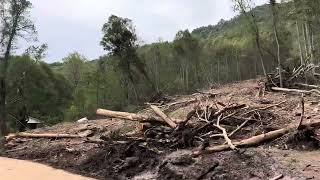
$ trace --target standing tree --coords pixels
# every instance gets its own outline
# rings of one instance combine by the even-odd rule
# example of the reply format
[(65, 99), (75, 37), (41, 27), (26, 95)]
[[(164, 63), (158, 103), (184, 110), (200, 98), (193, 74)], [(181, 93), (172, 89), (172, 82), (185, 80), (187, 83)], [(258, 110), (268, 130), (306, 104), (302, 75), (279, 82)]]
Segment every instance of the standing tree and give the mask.
[(46, 55), (47, 48), (48, 50), (48, 46), (47, 44), (43, 44), (39, 46), (35, 46), (33, 45), (26, 49), (25, 53), (24, 54), (31, 57), (32, 58), (36, 60), (36, 62), (38, 62), (42, 60), (42, 59), (46, 57), (47, 53)]
[(263, 57), (264, 57), (261, 45), (260, 31), (258, 26), (256, 18), (252, 10), (252, 0), (233, 0), (234, 4), (234, 7), (235, 11), (238, 11), (244, 15), (248, 20), (250, 24), (252, 30), (255, 37), (255, 41), (257, 48), (261, 64), (265, 77), (267, 77), (267, 73), (265, 67)]
[(4, 135), (8, 132), (7, 125), (6, 95), (7, 94), (6, 89), (7, 83), (6, 85), (8, 62), (11, 56), (11, 52), (17, 40), (22, 37), (25, 38), (31, 35), (35, 34), (35, 27), (29, 16), (29, 11), (32, 5), (29, 1), (25, 0), (1, 0), (0, 5), (0, 54), (1, 64), (0, 79), (0, 135)]
[(175, 52), (177, 53), (177, 55), (181, 61), (180, 66), (181, 78), (185, 89), (188, 93), (190, 86), (190, 82), (194, 83), (195, 87), (199, 86), (201, 82), (200, 71), (199, 72), (200, 65), (199, 60), (200, 52), (200, 48), (201, 48), (197, 39), (193, 37), (189, 31), (190, 30), (187, 30), (183, 31), (179, 31), (176, 35), (175, 39), (173, 43)]
[(283, 84), (282, 69), (280, 55), (280, 50), (279, 35), (277, 27), (278, 18), (276, 8), (276, 1), (274, 0), (270, 0), (271, 12), (272, 12), (273, 22), (273, 30), (277, 46), (277, 55), (278, 67), (280, 83), (280, 87), (283, 87)]
[(145, 77), (145, 78), (151, 85), (153, 89), (155, 89), (153, 84), (148, 75), (145, 69), (145, 65), (138, 57), (136, 51), (138, 47), (137, 41), (137, 37), (135, 31), (135, 29), (130, 19), (118, 17), (114, 15), (111, 15), (108, 20), (108, 22), (104, 24), (102, 30), (104, 35), (101, 41), (101, 45), (103, 46), (104, 50), (108, 51), (109, 54), (113, 56), (118, 60), (117, 65), (123, 75), (123, 83), (126, 87), (126, 91), (127, 97), (129, 100), (128, 87), (128, 83), (131, 83), (134, 89), (136, 96), (138, 95), (135, 89), (134, 75), (133, 68), (134, 68)]
[(86, 58), (76, 52), (69, 54), (68, 56), (63, 59), (63, 60), (65, 64), (65, 72), (67, 76), (67, 77), (73, 85), (75, 89), (79, 86), (79, 84), (83, 78), (84, 72), (84, 65), (86, 61)]

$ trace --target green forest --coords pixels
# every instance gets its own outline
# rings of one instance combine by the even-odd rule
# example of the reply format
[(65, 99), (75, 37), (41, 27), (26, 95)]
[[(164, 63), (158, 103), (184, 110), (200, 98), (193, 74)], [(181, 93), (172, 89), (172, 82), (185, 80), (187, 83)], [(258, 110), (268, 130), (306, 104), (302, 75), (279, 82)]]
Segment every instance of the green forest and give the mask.
[(113, 15), (106, 19), (105, 24), (101, 24), (101, 46), (106, 51), (97, 59), (88, 59), (80, 52), (72, 52), (63, 59), (51, 64), (46, 63), (46, 50), (51, 45), (32, 46), (20, 55), (13, 55), (14, 46), (19, 37), (36, 37), (36, 27), (30, 17), (32, 5), (28, 0), (4, 0), (0, 5), (1, 12), (0, 41), (1, 52), (0, 101), (0, 125), (2, 134), (8, 131), (24, 131), (27, 117), (31, 116), (44, 121), (46, 125), (50, 125), (65, 121), (75, 121), (84, 117), (95, 119), (95, 112), (97, 108), (126, 111), (136, 111), (142, 108), (145, 102), (156, 102), (164, 95), (187, 94), (193, 93), (201, 89), (213, 87), (217, 85), (260, 77), (279, 73), (280, 77), (279, 86), (283, 86), (281, 79), (301, 65), (312, 64), (319, 64), (318, 59), (320, 55), (320, 10), (320, 0), (294, 0), (277, 3), (273, 0), (267, 1), (265, 5), (255, 7), (249, 0), (233, 0), (234, 10), (238, 15), (230, 20), (221, 20), (218, 24), (205, 26), (192, 30), (185, 29), (177, 32), (173, 41), (160, 41), (150, 44), (139, 44), (134, 22), (128, 17), (121, 17)]

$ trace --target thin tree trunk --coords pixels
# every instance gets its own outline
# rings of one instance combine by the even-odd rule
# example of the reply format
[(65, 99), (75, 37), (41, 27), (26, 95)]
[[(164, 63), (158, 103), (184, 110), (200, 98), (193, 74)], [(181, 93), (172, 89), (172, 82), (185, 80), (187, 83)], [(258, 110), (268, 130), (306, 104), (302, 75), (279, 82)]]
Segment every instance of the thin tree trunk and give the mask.
[(156, 78), (155, 87), (157, 92), (159, 92), (160, 77), (159, 72), (158, 64), (160, 60), (160, 58), (157, 58), (157, 61), (155, 63), (155, 77), (156, 75), (155, 80)]
[(227, 76), (226, 74), (226, 82), (229, 82), (229, 72), (228, 59), (226, 55), (225, 60), (225, 64)]
[(99, 107), (99, 96), (100, 82), (100, 75), (99, 68), (97, 74), (97, 78), (96, 93), (96, 106)]
[(313, 30), (310, 24), (311, 23), (307, 23), (309, 31), (309, 43), (310, 47), (309, 51), (311, 58), (311, 62), (314, 64), (316, 64), (315, 60), (314, 47), (314, 39)]
[(187, 63), (186, 65), (186, 87), (188, 93), (189, 91), (189, 67)]
[(258, 26), (254, 15), (251, 13), (253, 24), (255, 30), (255, 34), (256, 38), (255, 37), (256, 44), (258, 51), (261, 64), (263, 72), (265, 77), (267, 77), (267, 73), (265, 67), (263, 57), (264, 56), (262, 50), (260, 40), (261, 42), (260, 38), (260, 34)]
[[(257, 62), (256, 60), (254, 64), (255, 71), (255, 78), (258, 74), (258, 71)], [(254, 78), (254, 77), (250, 77), (250, 78)]]
[(239, 63), (239, 57), (237, 52), (236, 55), (236, 59), (237, 67), (238, 81), (241, 81), (241, 75)]
[[(256, 46), (258, 51), (259, 57), (263, 72), (265, 77), (267, 77), (267, 73), (265, 67), (263, 57), (264, 56), (263, 53), (261, 46), (260, 39), (260, 35), (259, 28), (257, 24), (255, 16), (252, 11), (249, 11), (249, 14), (246, 10), (246, 7), (244, 7), (244, 3), (243, 5), (240, 1), (238, 4), (241, 9), (241, 10), (244, 15), (248, 17), (249, 21), (250, 22), (252, 26), (252, 30), (254, 31)], [(250, 19), (251, 17), (251, 21)]]
[(220, 85), (220, 59), (218, 59), (218, 82)]
[(279, 75), (280, 83), (280, 87), (283, 87), (282, 70), (280, 55), (280, 48), (279, 37), (277, 27), (277, 16), (275, 6), (277, 5), (271, 1), (273, 0), (270, 0), (270, 5), (272, 10), (273, 24), (273, 30), (277, 46), (277, 57), (278, 65)]
[(308, 40), (307, 41), (308, 37), (308, 32), (307, 34), (308, 30), (306, 25), (304, 22), (303, 27), (303, 32), (305, 45), (305, 49), (306, 57), (310, 56), (309, 55), (309, 51)]
[(300, 31), (298, 21), (296, 21), (296, 26), (298, 42), (300, 57), (301, 65), (305, 65), (304, 59), (303, 55), (301, 42)]

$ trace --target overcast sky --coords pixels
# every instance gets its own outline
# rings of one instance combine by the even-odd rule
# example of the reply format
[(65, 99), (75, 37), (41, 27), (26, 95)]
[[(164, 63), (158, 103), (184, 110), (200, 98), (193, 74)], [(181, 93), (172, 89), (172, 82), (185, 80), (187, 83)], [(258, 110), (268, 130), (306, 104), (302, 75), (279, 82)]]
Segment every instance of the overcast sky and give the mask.
[[(139, 38), (146, 43), (155, 42), (160, 38), (164, 40), (172, 40), (178, 30), (187, 29), (193, 30), (195, 28), (211, 24), (215, 24), (221, 19), (229, 19), (236, 15), (232, 11), (231, 0), (30, 0), (33, 3), (32, 16), (37, 27), (39, 43), (47, 43), (49, 47), (48, 51), (47, 62), (59, 61), (69, 53), (75, 51), (79, 52), (90, 59), (97, 58), (105, 53), (99, 44), (102, 37), (101, 28), (111, 14), (132, 19), (136, 27)], [(254, 0), (257, 5), (263, 4), (267, 0)]]

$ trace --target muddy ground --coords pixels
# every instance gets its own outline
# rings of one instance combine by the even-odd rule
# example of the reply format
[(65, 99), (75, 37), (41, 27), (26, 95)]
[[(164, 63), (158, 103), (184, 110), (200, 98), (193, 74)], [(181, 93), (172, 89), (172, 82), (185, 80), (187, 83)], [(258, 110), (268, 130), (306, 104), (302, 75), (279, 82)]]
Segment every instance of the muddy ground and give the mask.
[[(125, 121), (117, 119), (105, 119), (79, 123), (65, 123), (32, 131), (34, 133), (66, 133), (75, 134), (91, 130), (90, 139), (103, 139), (104, 143), (90, 142), (88, 138), (66, 139), (35, 139), (21, 138), (12, 143), (7, 143), (7, 149), (1, 154), (3, 156), (26, 160), (30, 160), (46, 164), (78, 174), (99, 179), (234, 179), (270, 179), (282, 174), (282, 179), (320, 179), (320, 153), (317, 129), (309, 129), (288, 134), (276, 140), (262, 144), (258, 147), (242, 148), (237, 151), (228, 151), (194, 157), (190, 154), (197, 149), (197, 145), (184, 148), (171, 148), (163, 144), (143, 142), (136, 139), (142, 135), (141, 127), (138, 123)], [(264, 111), (258, 114), (259, 123), (243, 128), (235, 135), (234, 139), (242, 139), (298, 123), (300, 118), (300, 95), (266, 92), (265, 97), (261, 98), (256, 98), (257, 88), (256, 80), (251, 80), (218, 87), (204, 92), (218, 95), (206, 98), (202, 103), (221, 102), (226, 104), (235, 102), (247, 105), (248, 109), (266, 106), (283, 102), (282, 104)], [(177, 119), (185, 119), (188, 114), (198, 102), (191, 102), (181, 105), (167, 106), (163, 104), (162, 109), (171, 117)], [(305, 122), (319, 120), (320, 115), (319, 110), (320, 106), (318, 97), (307, 96), (305, 100)], [(188, 96), (176, 96), (171, 103), (195, 98), (203, 99), (204, 93), (198, 93)], [(134, 134), (135, 139), (124, 138), (124, 134)], [(210, 145), (221, 143), (221, 139), (210, 141)], [(148, 109), (141, 113), (150, 113)]]

